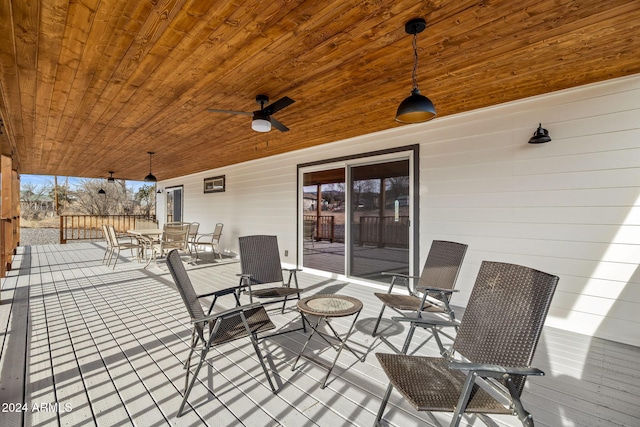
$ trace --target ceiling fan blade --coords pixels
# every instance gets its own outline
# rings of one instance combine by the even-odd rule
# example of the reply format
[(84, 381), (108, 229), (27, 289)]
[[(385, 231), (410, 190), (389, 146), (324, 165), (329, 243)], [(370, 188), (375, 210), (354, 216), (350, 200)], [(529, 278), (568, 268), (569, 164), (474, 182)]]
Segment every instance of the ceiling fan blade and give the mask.
[(228, 110), (222, 110), (209, 108), (206, 110), (210, 112), (221, 113), (233, 114), (240, 115), (244, 115), (251, 116), (254, 114), (251, 112), (247, 112)]
[(289, 128), (284, 125), (273, 117), (269, 117), (269, 119), (273, 127), (274, 127), (280, 131), (283, 132), (289, 131)]
[(294, 100), (286, 96), (272, 103), (263, 109), (268, 115), (271, 115), (280, 110), (290, 105), (295, 102)]

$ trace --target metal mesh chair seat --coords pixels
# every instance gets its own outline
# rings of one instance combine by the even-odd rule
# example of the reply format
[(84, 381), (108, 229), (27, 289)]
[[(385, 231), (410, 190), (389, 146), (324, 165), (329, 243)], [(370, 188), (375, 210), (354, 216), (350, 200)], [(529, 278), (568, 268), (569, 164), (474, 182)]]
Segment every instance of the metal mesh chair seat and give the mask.
[[(211, 343), (217, 345), (245, 337), (248, 337), (250, 333), (246, 329), (240, 315), (223, 319), (221, 323), (215, 337)], [(258, 334), (275, 328), (275, 326), (271, 321), (264, 307), (261, 306), (254, 308), (243, 311), (251, 333)]]
[(276, 287), (278, 288), (258, 289), (252, 291), (253, 297), (260, 298), (273, 298), (284, 297), (298, 294), (300, 290), (296, 288)]
[(427, 301), (422, 305), (422, 299), (414, 296), (382, 293), (373, 293), (385, 306), (399, 310), (408, 311), (425, 311), (429, 312), (446, 313), (445, 309), (439, 306), (432, 304)]
[[(448, 369), (449, 362), (443, 358), (423, 357), (381, 353), (376, 353), (377, 358), (392, 384), (417, 411), (429, 411), (454, 412), (464, 385), (466, 377), (462, 372)], [(475, 385), (471, 397), (465, 411), (475, 413), (508, 414), (512, 413), (479, 386)]]

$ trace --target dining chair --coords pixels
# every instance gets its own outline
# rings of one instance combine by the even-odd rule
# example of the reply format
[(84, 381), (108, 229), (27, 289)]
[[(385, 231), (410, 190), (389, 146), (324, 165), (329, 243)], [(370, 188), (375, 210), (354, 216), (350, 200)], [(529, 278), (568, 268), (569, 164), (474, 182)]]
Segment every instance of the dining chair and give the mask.
[(162, 234), (160, 240), (152, 244), (151, 251), (154, 264), (158, 266), (157, 261), (158, 257), (163, 257), (165, 254), (174, 249), (181, 251), (188, 251), (188, 235), (190, 227), (190, 223), (168, 223), (164, 225)]
[(215, 259), (215, 256), (218, 255), (220, 260), (222, 258), (222, 254), (219, 246), (222, 233), (224, 227), (222, 223), (217, 223), (212, 233), (200, 234), (197, 238), (194, 244), (194, 247), (197, 259), (199, 255), (198, 250), (198, 246), (210, 247)]
[(113, 225), (106, 225), (110, 237), (112, 248), (111, 255), (107, 264), (108, 266), (112, 257), (114, 260), (113, 269), (115, 269), (119, 255), (121, 249), (127, 250), (127, 249), (131, 250), (132, 258), (133, 256), (133, 250), (136, 249), (136, 257), (138, 261), (140, 261), (141, 249), (142, 249), (140, 243), (131, 241), (129, 242), (122, 242), (119, 237)]

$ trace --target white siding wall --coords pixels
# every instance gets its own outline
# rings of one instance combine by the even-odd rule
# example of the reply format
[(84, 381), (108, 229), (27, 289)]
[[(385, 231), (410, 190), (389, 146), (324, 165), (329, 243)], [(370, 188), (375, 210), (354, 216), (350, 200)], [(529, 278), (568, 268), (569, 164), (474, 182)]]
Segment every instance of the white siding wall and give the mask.
[[(534, 267), (560, 276), (559, 286), (547, 324), (558, 328), (640, 346), (640, 201), (640, 75), (637, 75), (449, 117), (418, 125), (404, 126), (387, 131), (162, 182), (160, 186), (185, 185), (185, 220), (201, 222), (201, 231), (212, 231), (216, 221), (225, 223), (223, 247), (235, 251), (238, 236), (255, 233), (277, 233), (281, 251), (288, 250), (290, 256), (282, 260), (294, 264), (296, 244), (296, 164), (412, 144), (420, 143), (420, 258), (423, 263), (432, 239), (454, 240), (470, 244), (458, 287), (463, 291), (454, 297), (456, 305), (465, 305), (481, 260), (507, 261)], [(202, 194), (202, 178), (226, 174), (226, 193)], [(526, 144), (540, 121), (554, 140), (542, 145)], [(390, 121), (394, 107), (390, 105)]]

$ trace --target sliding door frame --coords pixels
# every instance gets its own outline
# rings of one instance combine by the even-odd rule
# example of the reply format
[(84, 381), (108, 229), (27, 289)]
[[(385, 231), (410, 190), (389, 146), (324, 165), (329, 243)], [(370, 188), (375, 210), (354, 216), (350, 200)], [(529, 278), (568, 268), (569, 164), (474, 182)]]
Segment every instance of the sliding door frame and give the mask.
[[(296, 198), (296, 222), (297, 226), (296, 247), (296, 265), (302, 269), (303, 237), (303, 177), (304, 173), (337, 168), (345, 168), (345, 206), (345, 217), (349, 218), (346, 209), (350, 209), (351, 197), (349, 186), (351, 185), (351, 168), (363, 165), (380, 163), (397, 160), (408, 159), (411, 179), (410, 184), (411, 205), (410, 214), (410, 222), (411, 238), (409, 258), (410, 274), (419, 275), (419, 220), (420, 195), (419, 190), (419, 144), (411, 145), (334, 158), (299, 164), (297, 165)], [(346, 220), (345, 225), (345, 249), (350, 244), (351, 234), (351, 221)], [(345, 276), (350, 278), (350, 266), (345, 256)]]

